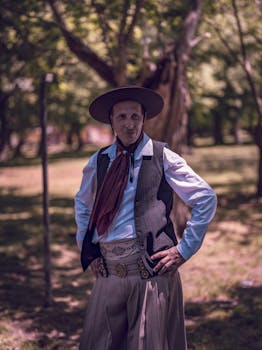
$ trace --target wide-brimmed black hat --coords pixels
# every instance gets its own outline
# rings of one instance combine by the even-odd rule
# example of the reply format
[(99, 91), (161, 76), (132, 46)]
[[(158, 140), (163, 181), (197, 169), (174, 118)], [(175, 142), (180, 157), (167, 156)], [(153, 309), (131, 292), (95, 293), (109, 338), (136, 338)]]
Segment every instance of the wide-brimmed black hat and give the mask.
[(123, 101), (135, 101), (141, 104), (146, 113), (146, 119), (150, 119), (158, 115), (161, 111), (163, 107), (164, 103), (163, 98), (156, 92), (150, 89), (136, 86), (128, 86), (126, 87), (122, 87), (111, 90), (101, 95), (92, 101), (89, 107), (89, 112), (92, 117), (97, 120), (104, 123), (110, 124), (109, 115), (111, 111), (113, 106), (117, 103)]

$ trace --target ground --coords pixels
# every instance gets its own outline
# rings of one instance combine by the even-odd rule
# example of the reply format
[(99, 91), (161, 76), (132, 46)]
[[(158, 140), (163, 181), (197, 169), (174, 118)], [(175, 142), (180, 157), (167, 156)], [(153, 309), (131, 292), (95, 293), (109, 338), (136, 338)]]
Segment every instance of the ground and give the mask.
[[(75, 242), (75, 226), (73, 214), (73, 197), (80, 183), (82, 169), (88, 158), (88, 153), (50, 156), (49, 165), (50, 219), (52, 262), (53, 304), (50, 308), (44, 308), (43, 237), (44, 231), (42, 223), (42, 194), (41, 166), (38, 160), (30, 160), (2, 165), (0, 169), (0, 188), (1, 202), (0, 225), (0, 266), (1, 271), (0, 306), (0, 349), (7, 350), (16, 349), (23, 350), (52, 349), (71, 350), (76, 349), (81, 331), (86, 306), (92, 283), (92, 276), (88, 273), (83, 274), (80, 267), (78, 251)], [(254, 145), (242, 145), (240, 146), (198, 147), (193, 149), (191, 155), (186, 156), (188, 162), (214, 189), (218, 196), (218, 210), (215, 218), (210, 226), (202, 247), (199, 252), (180, 268), (183, 282), (189, 350), (254, 350), (262, 349), (261, 324), (262, 324), (261, 301), (262, 282), (261, 263), (262, 200), (255, 197), (257, 153)]]

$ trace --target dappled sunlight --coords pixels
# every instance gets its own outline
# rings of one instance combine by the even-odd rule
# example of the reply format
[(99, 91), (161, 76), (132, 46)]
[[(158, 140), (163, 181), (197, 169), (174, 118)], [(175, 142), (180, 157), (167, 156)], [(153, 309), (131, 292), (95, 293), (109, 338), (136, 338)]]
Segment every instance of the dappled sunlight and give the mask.
[(8, 220), (13, 220), (30, 219), (32, 216), (32, 214), (28, 212), (21, 212), (19, 213), (0, 213), (0, 221), (3, 220), (3, 221)]
[(27, 320), (22, 322), (13, 320), (11, 321), (7, 319), (2, 319), (0, 322), (0, 333), (5, 332), (5, 337), (0, 337), (0, 348), (4, 350), (15, 349), (20, 349), (21, 344), (26, 343), (30, 341), (34, 342), (37, 337), (37, 332), (32, 331), (33, 325), (33, 320)]
[[(213, 344), (216, 338), (216, 344), (224, 343), (225, 349), (260, 349), (262, 344), (256, 328), (256, 324), (261, 324), (262, 319), (261, 312), (262, 301), (261, 297), (262, 287), (253, 287), (245, 288), (233, 285), (228, 292), (232, 299), (224, 300), (210, 300), (206, 302), (202, 300), (198, 302), (193, 302), (186, 304), (186, 312), (188, 331), (188, 339), (196, 344), (206, 344), (208, 347), (200, 347), (204, 349), (210, 349), (209, 344)], [(250, 339), (252, 339), (252, 347), (250, 347)], [(204, 343), (203, 340), (203, 333), (204, 335)]]
[(220, 233), (221, 234), (230, 232), (232, 234), (244, 235), (249, 233), (250, 229), (249, 225), (246, 225), (239, 222), (231, 221), (228, 220), (228, 221), (221, 222), (217, 224), (218, 229)]
[[(0, 169), (0, 184), (1, 192), (7, 195), (11, 192), (18, 195), (31, 195), (42, 192), (42, 169), (40, 165), (36, 165), (34, 166), (20, 166), (18, 172), (16, 167), (8, 167)], [(70, 159), (69, 162), (58, 160), (49, 164), (48, 172), (49, 182), (49, 190), (53, 195), (62, 196), (73, 196), (78, 189), (81, 179), (82, 170), (88, 159)], [(62, 177), (63, 181), (58, 181)]]
[[(27, 341), (37, 349), (77, 349), (86, 307), (94, 278), (90, 272), (83, 273), (75, 237), (76, 226), (74, 220), (73, 197), (80, 183), (81, 173), (86, 159), (53, 159), (49, 167), (50, 193), (50, 225), (53, 295), (54, 304), (48, 309), (43, 308), (44, 299), (43, 240), (44, 231), (42, 220), (41, 172), (39, 165), (2, 168), (0, 182), (1, 201), (4, 209), (0, 214), (1, 289), (0, 294), (1, 305), (0, 314), (4, 317), (3, 330), (4, 337), (0, 337), (0, 345), (5, 337), (12, 343), (23, 344)], [(245, 328), (252, 334), (249, 324), (252, 324), (251, 310), (260, 303), (258, 293), (262, 284), (261, 259), (262, 201), (254, 196), (256, 176), (254, 162), (250, 157), (254, 149), (253, 146), (239, 146), (233, 151), (213, 147), (194, 149), (188, 161), (214, 188), (218, 195), (218, 210), (214, 220), (210, 226), (202, 247), (199, 252), (180, 268), (184, 289), (184, 297), (186, 308), (186, 322), (190, 343), (203, 345), (203, 334), (207, 337), (204, 343), (208, 344), (212, 343), (212, 336), (223, 337)], [(19, 338), (13, 338), (12, 331), (14, 318), (16, 327), (23, 333), (17, 333)], [(224, 322), (231, 322), (227, 330), (224, 326)], [(11, 173), (10, 182), (8, 177)]]

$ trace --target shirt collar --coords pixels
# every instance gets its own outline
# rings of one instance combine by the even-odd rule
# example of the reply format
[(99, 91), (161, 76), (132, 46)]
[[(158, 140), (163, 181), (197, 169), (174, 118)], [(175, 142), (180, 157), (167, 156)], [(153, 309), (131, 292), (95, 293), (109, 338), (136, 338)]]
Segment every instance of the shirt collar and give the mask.
[[(153, 156), (153, 143), (151, 138), (145, 133), (143, 133), (143, 138), (142, 140), (137, 147), (137, 148), (134, 155), (135, 160), (137, 160), (143, 157), (144, 156)], [(102, 150), (102, 154), (107, 154), (111, 160), (115, 158), (116, 150), (116, 142), (111, 145), (112, 146), (107, 147), (103, 152)]]

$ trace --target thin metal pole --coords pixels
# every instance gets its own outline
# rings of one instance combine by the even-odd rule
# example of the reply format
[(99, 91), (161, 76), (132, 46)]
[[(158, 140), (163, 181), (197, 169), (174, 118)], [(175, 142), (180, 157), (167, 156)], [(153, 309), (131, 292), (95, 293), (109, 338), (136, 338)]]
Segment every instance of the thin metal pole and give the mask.
[(43, 213), (44, 235), (44, 262), (45, 284), (45, 296), (44, 303), (46, 307), (50, 306), (52, 303), (52, 294), (51, 271), (51, 263), (50, 240), (50, 232), (49, 225), (50, 227), (49, 208), (49, 204), (48, 181), (48, 170), (47, 147), (47, 140), (46, 131), (47, 123), (46, 100), (46, 75), (41, 76), (40, 85), (39, 97), (40, 109), (40, 121), (42, 134), (41, 145), (42, 170), (43, 188)]

